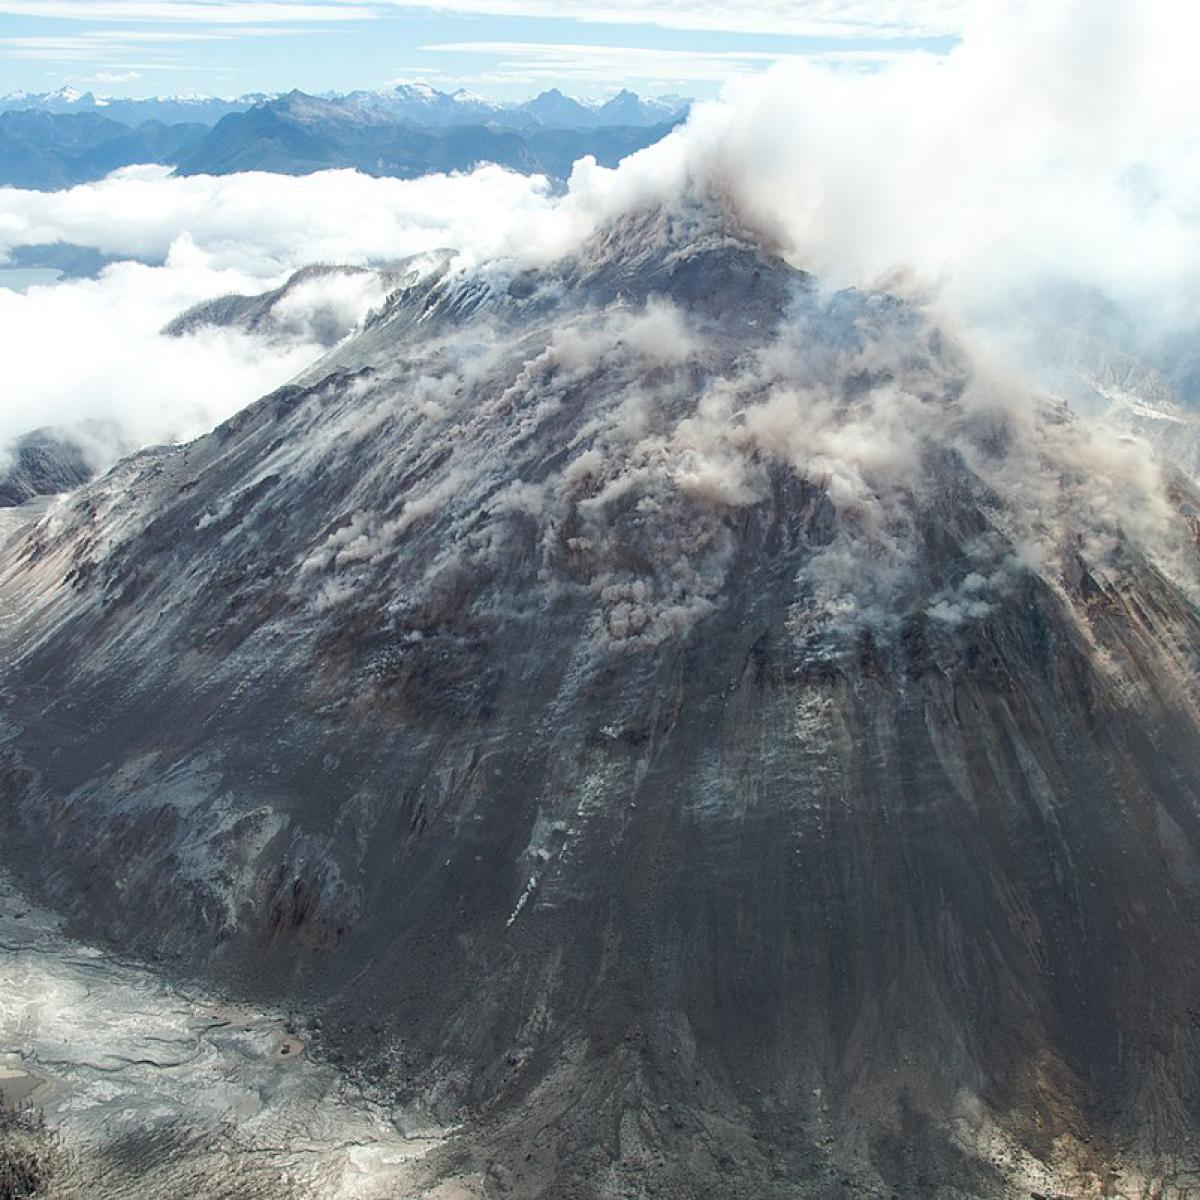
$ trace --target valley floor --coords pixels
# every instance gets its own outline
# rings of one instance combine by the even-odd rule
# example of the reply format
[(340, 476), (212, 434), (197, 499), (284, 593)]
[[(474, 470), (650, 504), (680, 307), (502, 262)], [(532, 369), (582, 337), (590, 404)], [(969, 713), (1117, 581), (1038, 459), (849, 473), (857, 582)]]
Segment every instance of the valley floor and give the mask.
[(322, 1196), (328, 1200), (366, 1200), (410, 1194), (407, 1184), (414, 1163), (441, 1140), (443, 1131), (406, 1125), (406, 1116), (374, 1105), (328, 1065), (307, 1057), (303, 1039), (282, 1014), (252, 1009), (167, 985), (150, 972), (64, 938), (52, 916), (26, 903), (6, 881), (0, 880), (0, 1092), (6, 1104), (40, 1108), (57, 1144), (59, 1175), (52, 1194), (72, 1199), (193, 1195), (244, 1199)]

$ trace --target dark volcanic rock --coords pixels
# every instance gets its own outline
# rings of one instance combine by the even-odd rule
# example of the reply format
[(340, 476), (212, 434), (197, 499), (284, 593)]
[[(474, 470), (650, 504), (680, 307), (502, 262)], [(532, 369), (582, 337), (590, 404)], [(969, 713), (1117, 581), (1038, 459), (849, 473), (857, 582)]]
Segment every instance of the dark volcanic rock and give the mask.
[(4, 857), (82, 930), (260, 995), (321, 1010), (321, 1042), (380, 1090), (466, 1124), (429, 1176), (478, 1173), (486, 1196), (1027, 1197), (1031, 1191), (1099, 1194), (1186, 1178), (1200, 1106), (1200, 744), (1193, 532), (1175, 511), (1186, 489), (1136, 493), (1147, 472), (1089, 469), (1089, 434), (1049, 403), (993, 398), (962, 352), (898, 300), (850, 291), (829, 297), (734, 228), (647, 213), (543, 272), (453, 275), (444, 263), (397, 292), (370, 325), (308, 373), (190, 446), (134, 457), (9, 549), (0, 594), (19, 616), (5, 628)]
[(70, 435), (52, 429), (36, 430), (19, 439), (0, 460), (0, 507), (15, 507), (34, 497), (64, 493), (91, 479), (96, 471), (86, 452)]

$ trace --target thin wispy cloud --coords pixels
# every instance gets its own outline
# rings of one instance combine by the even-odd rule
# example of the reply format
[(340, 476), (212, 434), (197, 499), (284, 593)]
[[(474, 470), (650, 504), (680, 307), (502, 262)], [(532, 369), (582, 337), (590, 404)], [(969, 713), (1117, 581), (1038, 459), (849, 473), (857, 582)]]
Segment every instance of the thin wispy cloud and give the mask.
[[(956, 36), (963, 28), (966, 0), (760, 0), (738, 5), (720, 0), (653, 0), (647, 4), (629, 0), (445, 0), (437, 6), (440, 10), (482, 16), (566, 19), (582, 23), (651, 26), (674, 30), (751, 33), (778, 36), (835, 38), (927, 38)], [(416, 0), (381, 0), (394, 8), (426, 8)]]
[(656, 0), (645, 4), (631, 0), (444, 0), (432, 6), (428, 0), (347, 0), (341, 2), (303, 3), (280, 0), (0, 0), (0, 14), (46, 19), (128, 22), (165, 22), (243, 24), (368, 20), (401, 10), (426, 10), (500, 18), (510, 17), (567, 20), (587, 24), (616, 24), (696, 31), (740, 32), (789, 36), (854, 38), (875, 37), (950, 37), (961, 31), (965, 0), (755, 0), (743, 5), (720, 0)]
[[(426, 53), (497, 56), (499, 62), (474, 80), (510, 84), (558, 81), (588, 84), (609, 83), (614, 79), (659, 86), (706, 82), (719, 83), (737, 75), (764, 68), (776, 62), (801, 59), (831, 64), (878, 65), (902, 53), (889, 51), (837, 51), (802, 55), (758, 50), (699, 51), (541, 42), (485, 42), (437, 43), (420, 48)], [(448, 82), (465, 77), (446, 75)]]
[(719, 82), (736, 74), (765, 66), (780, 59), (780, 54), (760, 51), (728, 52), (699, 52), (631, 47), (525, 42), (463, 42), (434, 44), (422, 47), (422, 51), (442, 54), (493, 55), (500, 57), (496, 66), (484, 73), (484, 80), (508, 83), (532, 83), (548, 80), (602, 82), (614, 79), (661, 84), (700, 81)]
[[(880, 52), (915, 48), (946, 52), (961, 34), (968, 0), (627, 0), (0, 0), (0, 58), (13, 70), (9, 87), (39, 90), (39, 64), (62, 64), (57, 78), (79, 82), (81, 70), (133, 70), (153, 59), (155, 70), (177, 70), (190, 90), (202, 90), (214, 71), (228, 91), (237, 75), (257, 91), (354, 90), (395, 76), (404, 62), (412, 79), (479, 89), (496, 98), (516, 99), (530, 87), (567, 83), (594, 96), (630, 86), (712, 96), (724, 80), (750, 73), (793, 53), (835, 50)], [(303, 30), (339, 37), (338, 55), (310, 40), (305, 46), (285, 36)], [(261, 38), (257, 53), (221, 41), (232, 36)], [(618, 42), (587, 53), (586, 43)], [(114, 38), (107, 46), (97, 30), (107, 31)]]
[(252, 0), (215, 0), (211, 3), (188, 0), (0, 0), (0, 14), (41, 19), (100, 22), (163, 23), (185, 23), (231, 25), (278, 24), (351, 21), (371, 19), (380, 16), (380, 7), (354, 3), (293, 3)]
[(305, 32), (309, 30), (272, 27), (239, 27), (234, 30), (202, 30), (185, 28), (164, 30), (114, 29), (99, 29), (77, 34), (6, 37), (0, 38), (0, 54), (7, 58), (61, 62), (109, 61), (115, 56), (126, 56), (143, 52), (148, 48), (162, 51), (172, 47), (198, 43), (223, 42), (249, 37), (275, 37)]

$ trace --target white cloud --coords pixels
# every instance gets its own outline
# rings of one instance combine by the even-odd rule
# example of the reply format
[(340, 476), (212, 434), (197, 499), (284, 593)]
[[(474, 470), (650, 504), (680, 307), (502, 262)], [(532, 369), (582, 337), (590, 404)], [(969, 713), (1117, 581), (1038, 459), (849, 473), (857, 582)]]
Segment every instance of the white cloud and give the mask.
[(0, 324), (5, 330), (5, 401), (0, 414), (0, 448), (31, 429), (47, 425), (79, 428), (95, 421), (105, 428), (95, 433), (97, 459), (103, 463), (114, 453), (146, 444), (194, 437), (292, 376), (319, 355), (321, 347), (300, 337), (273, 345), (240, 333), (213, 329), (188, 338), (165, 338), (158, 333), (165, 319), (201, 299), (236, 290), (259, 290), (262, 283), (235, 270), (213, 270), (198, 253), (182, 242), (166, 266), (155, 268), (129, 262), (110, 267), (101, 278), (30, 289), (25, 295), (0, 289)]
[(488, 166), (466, 176), (433, 176), (411, 181), (371, 178), (349, 170), (324, 172), (299, 178), (265, 173), (175, 178), (165, 166), (140, 166), (120, 170), (103, 181), (49, 194), (0, 188), (0, 255), (18, 245), (60, 241), (88, 245), (110, 254), (161, 260), (184, 232), (204, 252), (215, 269), (237, 269), (264, 279), (312, 262), (358, 265), (388, 260), (449, 245), (485, 254), (509, 243), (525, 219), (553, 210), (548, 182)]
[(166, 261), (157, 267), (128, 262), (109, 268), (100, 279), (33, 288), (25, 296), (0, 290), (0, 325), (5, 331), (5, 402), (0, 412), (0, 447), (37, 425), (114, 421), (119, 433), (106, 452), (197, 435), (308, 365), (334, 336), (383, 299), (373, 277), (333, 276), (314, 279), (293, 290), (277, 308), (269, 339), (215, 329), (180, 340), (159, 335), (164, 323), (199, 301), (231, 292), (258, 293), (278, 284), (293, 270), (316, 261), (356, 265), (393, 260), (448, 244), (474, 248), (482, 257), (504, 244), (519, 213), (539, 214), (551, 203), (545, 182), (487, 168), (463, 178), (439, 177), (409, 182), (371, 179), (348, 171), (293, 178), (263, 174), (176, 179), (160, 166), (124, 169), (102, 182), (50, 194), (0, 188), (0, 255), (19, 245), (66, 242), (91, 246), (113, 255)]

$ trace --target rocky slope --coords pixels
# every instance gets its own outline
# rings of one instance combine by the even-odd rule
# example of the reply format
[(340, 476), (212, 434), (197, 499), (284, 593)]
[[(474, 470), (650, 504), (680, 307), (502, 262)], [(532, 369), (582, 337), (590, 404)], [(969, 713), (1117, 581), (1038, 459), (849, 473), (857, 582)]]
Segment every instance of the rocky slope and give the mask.
[[(1192, 479), (1200, 478), (1200, 413), (1185, 378), (1153, 364), (1138, 355), (1121, 350), (1102, 337), (1077, 329), (1059, 330), (1039, 341), (1037, 359), (1043, 384), (1089, 422), (1106, 428), (1117, 435), (1136, 439), (1151, 447), (1160, 458), (1177, 466)], [(1161, 354), (1165, 366), (1173, 366), (1169, 354)]]
[(91, 479), (96, 472), (87, 450), (65, 431), (52, 429), (40, 429), (21, 437), (0, 459), (0, 509), (19, 506), (35, 497), (64, 493)]
[(369, 312), (371, 303), (382, 303), (393, 286), (404, 276), (404, 264), (396, 270), (334, 265), (314, 265), (295, 272), (279, 287), (254, 295), (231, 294), (204, 301), (173, 318), (162, 330), (165, 336), (184, 337), (208, 328), (235, 329), (272, 340), (305, 339), (330, 348), (352, 331)]
[(429, 1158), (427, 1183), (485, 1196), (1190, 1196), (1199, 1184), (1193, 1144), (1200, 1112), (1200, 716), (1194, 496), (1134, 445), (1112, 443), (1011, 381), (989, 377), (918, 312), (883, 294), (822, 292), (720, 211), (642, 212), (605, 228), (575, 254), (543, 269), (415, 267), (370, 324), (306, 374), (194, 444), (131, 458), (11, 542), (2, 570), (4, 859), (76, 927), (150, 960), (309, 1012), (322, 1048), (381, 1096), (464, 1125), (458, 1140)]
[[(552, 88), (520, 103), (498, 103), (460, 89), (450, 94), (422, 83), (398, 83), (379, 89), (323, 94), (322, 99), (341, 102), (349, 109), (387, 114), (393, 118), (427, 126), (473, 125), (491, 123), (510, 128), (537, 126), (579, 129), (606, 126), (650, 126), (668, 123), (684, 114), (692, 102), (680, 96), (642, 97), (624, 88), (603, 103), (586, 104)], [(231, 99), (206, 96), (170, 96), (139, 98), (107, 97), (66, 87), (45, 93), (17, 92), (0, 96), (0, 111), (34, 111), (59, 114), (97, 113), (109, 119), (133, 126), (146, 122), (216, 124), (222, 117), (279, 99), (278, 95), (254, 93)]]

